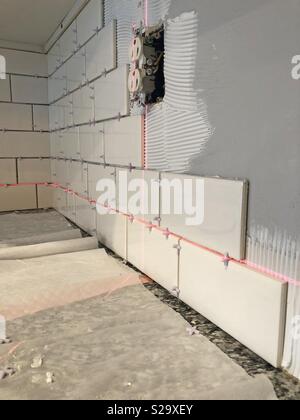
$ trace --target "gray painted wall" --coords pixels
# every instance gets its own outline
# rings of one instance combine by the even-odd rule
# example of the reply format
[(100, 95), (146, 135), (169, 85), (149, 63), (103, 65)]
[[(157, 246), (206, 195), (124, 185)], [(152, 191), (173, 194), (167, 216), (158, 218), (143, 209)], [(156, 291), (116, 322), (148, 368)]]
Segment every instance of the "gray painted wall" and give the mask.
[(206, 150), (194, 158), (191, 164), (190, 172), (197, 175), (206, 175), (239, 178), (247, 178), (250, 182), (249, 224), (262, 225), (268, 228), (286, 230), (295, 237), (300, 234), (300, 219), (299, 215), (300, 195), (300, 83), (291, 78), (291, 58), (300, 52), (300, 0), (173, 0), (168, 17), (174, 18), (184, 12), (196, 10), (199, 15), (199, 40), (197, 73), (195, 89), (204, 89), (199, 94), (208, 106), (208, 117), (215, 131), (207, 145)]

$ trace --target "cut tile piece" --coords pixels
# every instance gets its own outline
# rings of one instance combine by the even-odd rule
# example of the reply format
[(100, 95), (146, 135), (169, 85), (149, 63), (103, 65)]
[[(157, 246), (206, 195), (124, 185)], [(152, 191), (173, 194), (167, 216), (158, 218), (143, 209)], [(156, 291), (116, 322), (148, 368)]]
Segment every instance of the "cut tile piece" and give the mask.
[(16, 160), (14, 159), (1, 159), (0, 162), (0, 184), (13, 184), (17, 183), (16, 170)]
[(35, 183), (50, 182), (51, 180), (50, 159), (18, 159), (18, 165), (19, 183)]
[(82, 46), (84, 44), (97, 32), (97, 30), (101, 29), (103, 25), (103, 2), (100, 0), (91, 0), (81, 12), (77, 19), (77, 26), (78, 44)]
[(96, 35), (90, 40), (86, 46), (86, 72), (87, 80), (90, 81), (101, 75), (105, 71), (109, 71), (116, 68), (116, 21), (112, 21)]
[(0, 188), (0, 212), (3, 212), (19, 210), (29, 210), (37, 208), (36, 193), (36, 186), (19, 186), (17, 187), (12, 187)]
[(54, 204), (54, 191), (52, 187), (40, 186), (38, 186), (38, 208), (40, 209), (44, 209), (53, 208)]
[(34, 105), (33, 108), (34, 128), (35, 131), (49, 131), (49, 108), (48, 106), (38, 105)]
[(128, 79), (129, 66), (124, 66), (115, 70), (103, 77), (100, 78), (94, 82), (95, 90), (95, 117), (96, 121), (100, 121), (113, 118), (120, 116), (127, 116), (129, 113), (129, 102)]
[(6, 76), (6, 79), (4, 80), (0, 79), (0, 101), (10, 102), (11, 98), (10, 85), (10, 76)]
[(266, 276), (237, 263), (231, 262), (226, 271), (222, 258), (218, 256), (182, 241), (181, 245), (179, 285), (180, 293), (180, 299), (267, 361), (275, 367), (281, 366), (283, 349), (284, 330), (286, 307), (286, 300), (287, 286), (279, 281)]
[[(246, 235), (246, 219), (248, 199), (248, 182), (221, 179), (217, 178), (203, 178), (186, 175), (162, 174), (161, 189), (162, 206), (161, 211), (162, 225), (171, 231), (192, 241), (224, 254), (228, 253), (232, 257), (240, 260), (245, 257)], [(179, 205), (181, 209), (175, 209)], [(173, 186), (177, 187), (174, 191)], [(169, 206), (171, 202), (171, 211)]]
[(161, 232), (154, 229), (150, 230), (144, 225), (135, 221), (132, 223), (128, 220), (128, 248), (127, 257), (128, 261), (136, 267), (142, 272), (158, 283), (170, 292), (178, 288), (178, 265), (179, 261), (178, 256), (178, 252), (176, 248), (178, 244), (178, 240), (170, 236), (168, 238)]
[(104, 123), (105, 143), (105, 158), (107, 164), (130, 166), (141, 168), (142, 166), (142, 116), (135, 116), (123, 118), (119, 121), (118, 120), (112, 121), (108, 121)]

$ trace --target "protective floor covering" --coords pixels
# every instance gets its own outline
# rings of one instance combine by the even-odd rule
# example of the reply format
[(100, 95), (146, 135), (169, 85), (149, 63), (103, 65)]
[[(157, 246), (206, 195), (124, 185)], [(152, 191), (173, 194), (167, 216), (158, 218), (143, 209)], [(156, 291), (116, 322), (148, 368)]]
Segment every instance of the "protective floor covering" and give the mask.
[(9, 320), (14, 319), (49, 308), (67, 304), (103, 294), (108, 294), (119, 288), (140, 283), (139, 275), (114, 259), (108, 256), (104, 250), (97, 249), (95, 250), (23, 260), (0, 261), (0, 313)]
[[(120, 289), (111, 294), (38, 313), (9, 323), (8, 329), (15, 342), (11, 347), (6, 347), (6, 353), (10, 350), (10, 357), (0, 356), (0, 366), (14, 366), (17, 370), (16, 375), (0, 382), (0, 399), (109, 399), (159, 399), (201, 399), (263, 399), (276, 399), (272, 386), (265, 377), (250, 378), (245, 372), (205, 338), (201, 336), (190, 336), (187, 332), (188, 325), (181, 317), (159, 301), (140, 284)], [(40, 356), (44, 359), (42, 367), (33, 370), (30, 366), (34, 358)], [(54, 383), (46, 384), (47, 371), (53, 375)]]
[(74, 228), (65, 218), (54, 211), (28, 212), (19, 212), (3, 214), (0, 214), (0, 245), (7, 240), (19, 239), (22, 238), (49, 233), (64, 231)]

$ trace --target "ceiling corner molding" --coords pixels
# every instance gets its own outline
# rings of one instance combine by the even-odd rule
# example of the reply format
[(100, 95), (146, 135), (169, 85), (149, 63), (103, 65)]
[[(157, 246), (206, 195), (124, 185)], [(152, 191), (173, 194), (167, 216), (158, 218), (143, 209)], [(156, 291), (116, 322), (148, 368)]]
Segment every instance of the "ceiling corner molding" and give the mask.
[(43, 49), (43, 52), (47, 54), (54, 44), (68, 28), (86, 5), (90, 0), (77, 0), (75, 4), (70, 11), (64, 18), (61, 23), (53, 34), (49, 39)]

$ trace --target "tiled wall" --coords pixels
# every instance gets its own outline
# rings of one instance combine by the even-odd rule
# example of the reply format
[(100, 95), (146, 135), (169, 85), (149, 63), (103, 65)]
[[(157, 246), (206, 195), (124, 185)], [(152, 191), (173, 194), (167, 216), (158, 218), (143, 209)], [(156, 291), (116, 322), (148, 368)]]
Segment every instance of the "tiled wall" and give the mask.
[(23, 185), (30, 184), (50, 182), (50, 148), (47, 69), (47, 60), (44, 54), (33, 53), (4, 49), (0, 49), (0, 53), (6, 60), (7, 71), (6, 80), (0, 80), (0, 184), (22, 184), (18, 187), (10, 186), (0, 188), (0, 211), (7, 211), (51, 206), (51, 192), (43, 187), (38, 187), (34, 185)]

